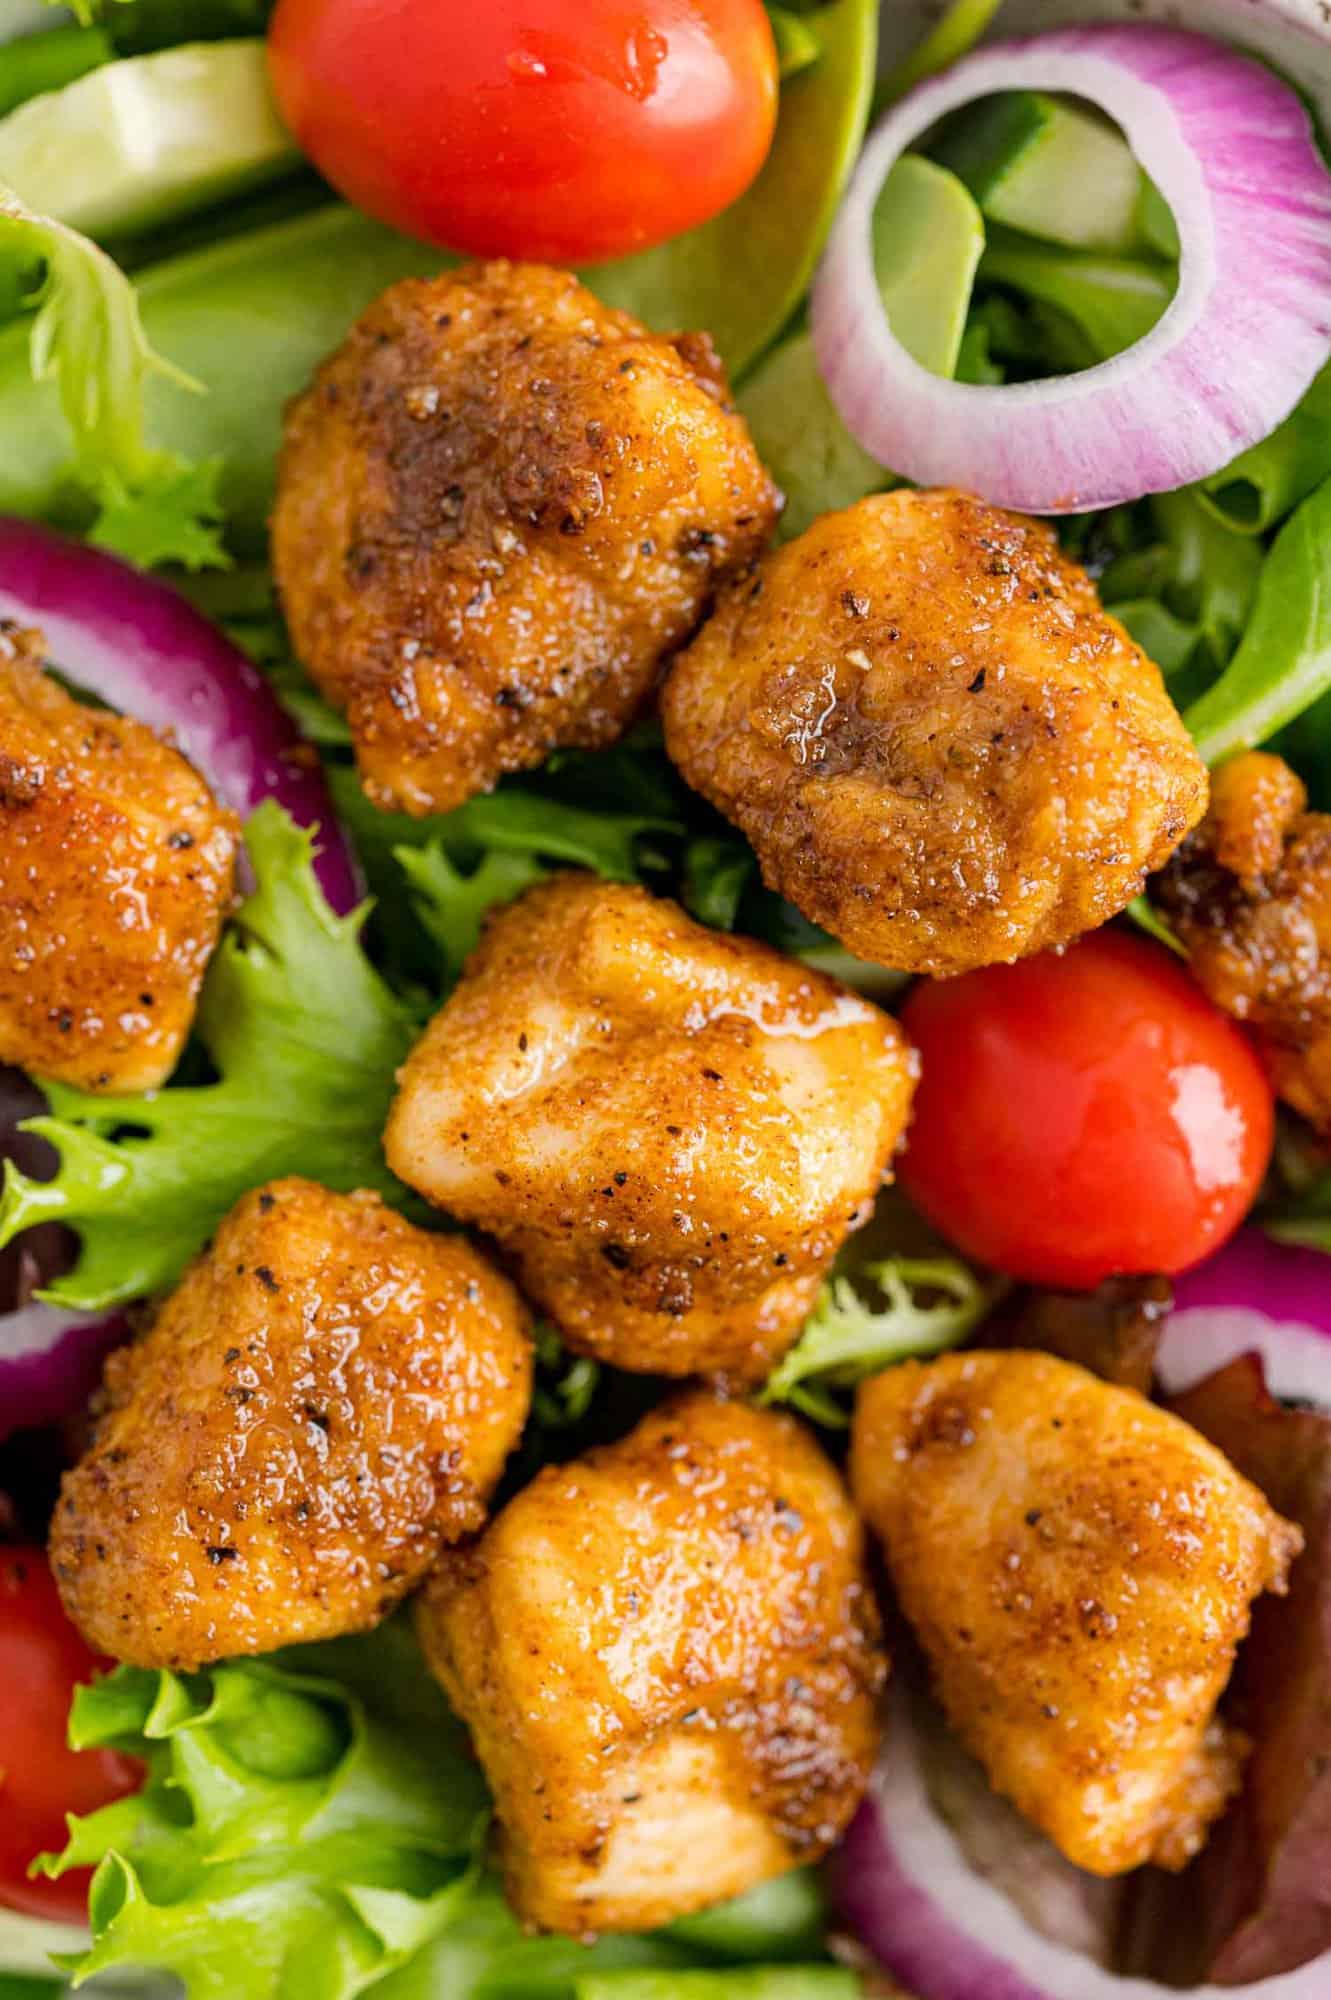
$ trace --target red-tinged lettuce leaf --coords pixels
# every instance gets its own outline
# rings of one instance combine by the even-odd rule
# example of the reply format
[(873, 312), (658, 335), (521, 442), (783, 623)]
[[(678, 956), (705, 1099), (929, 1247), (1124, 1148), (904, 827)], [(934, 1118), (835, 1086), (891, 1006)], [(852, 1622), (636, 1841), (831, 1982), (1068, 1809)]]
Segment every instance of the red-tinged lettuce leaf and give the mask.
[(1220, 1448), (1242, 1473), (1262, 1489), (1280, 1513), (1302, 1526), (1307, 1546), (1293, 1568), (1288, 1597), (1261, 1599), (1236, 1677), (1237, 1718), (1255, 1741), (1242, 1798), (1217, 1830), (1190, 1875), (1192, 1906), (1205, 1914), (1210, 1978), (1217, 1984), (1242, 1985), (1289, 1971), (1331, 1950), (1331, 1415), (1283, 1406), (1267, 1393), (1260, 1360), (1246, 1355), (1174, 1400), (1170, 1407)]
[(985, 1336), (986, 1345), (1039, 1350), (1080, 1365), (1107, 1381), (1149, 1394), (1160, 1336), (1174, 1300), (1170, 1281), (1162, 1276), (1109, 1278), (1091, 1293), (1071, 1293), (1040, 1289), (1021, 1290), (1001, 1309)]

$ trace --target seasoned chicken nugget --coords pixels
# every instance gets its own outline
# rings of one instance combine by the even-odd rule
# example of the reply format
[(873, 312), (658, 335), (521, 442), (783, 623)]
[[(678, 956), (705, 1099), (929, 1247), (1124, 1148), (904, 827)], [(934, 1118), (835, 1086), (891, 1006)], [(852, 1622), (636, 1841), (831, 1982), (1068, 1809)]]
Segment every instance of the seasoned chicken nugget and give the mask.
[(1331, 814), (1306, 812), (1307, 796), (1301, 780), (1278, 756), (1252, 751), (1234, 758), (1215, 774), (1208, 818), (1180, 849), (1152, 891), (1185, 946), (1196, 978), (1215, 1004), (1250, 1027), (1277, 1091), (1326, 1135), (1331, 1136)]
[(1303, 1537), (1199, 1433), (1142, 1397), (1048, 1354), (965, 1352), (890, 1369), (861, 1388), (854, 1423), (850, 1476), (857, 1503), (881, 1541), (896, 1596), (923, 1644), (949, 1721), (991, 1779), (1076, 1865), (1103, 1877), (1150, 1863), (1177, 1870), (1192, 1858), (1237, 1782), (1243, 1743), (1227, 1734), (1214, 1714), (1257, 1595), (1282, 1589)]
[(0, 620), (0, 1062), (92, 1091), (128, 1093), (156, 1088), (170, 1076), (190, 1031), (202, 980), (233, 893), (239, 825), (185, 758), (143, 724), (79, 702), (43, 671), (41, 635)]
[(509, 772), (539, 765), (555, 745), (604, 745), (622, 733), (651, 692), (664, 656), (693, 632), (716, 582), (763, 547), (780, 502), (729, 399), (724, 373), (705, 336), (655, 337), (631, 317), (603, 306), (569, 274), (543, 267), (492, 262), (394, 286), (369, 310), (288, 414), (273, 527), (273, 559), (296, 651), (327, 696), (348, 712), (364, 787), (377, 804), (419, 814), (450, 809)]
[(489, 1231), (512, 1257), (525, 1290), (555, 1321), (569, 1346), (627, 1369), (678, 1375), (718, 1370), (758, 1378), (797, 1335), (837, 1248), (868, 1215), (906, 1121), (916, 1071), (898, 1024), (850, 991), (750, 939), (714, 933), (639, 889), (570, 874), (535, 889), (493, 916), (460, 984), (409, 1057), (384, 1140), (393, 1171), (448, 1211)]
[(793, 1419), (690, 1392), (654, 1411), (624, 1440), (562, 1467), (547, 1466), (494, 1520), (478, 1544), (443, 1557), (418, 1601), (417, 1628), (429, 1661), (472, 1734), (497, 1802), (509, 1894), (519, 1914), (537, 1926), (576, 1933), (654, 1928), (821, 1856), (843, 1832), (866, 1786), (878, 1739), (874, 1699), (885, 1673), (859, 1523), (834, 1467)]
[(51, 1560), (68, 1614), (95, 1650), (141, 1666), (189, 1666), (374, 1627), (419, 1581), (442, 1546), (481, 1527), (486, 1502), (525, 1423), (532, 1377), (527, 1315), (512, 1288), (464, 1240), (417, 1230), (368, 1193), (343, 1196), (291, 1178), (245, 1196), (165, 1304), (145, 1340), (112, 1356), (106, 1374), (107, 1407), (85, 1456), (65, 1477), (51, 1532)]
[(1120, 911), (1206, 809), (1207, 774), (1152, 664), (1102, 608), (1086, 574), (1060, 554), (1052, 530), (959, 493), (900, 490), (829, 515), (721, 594), (718, 611), (674, 666), (663, 698), (667, 749), (686, 778), (750, 837), (768, 883), (863, 958), (917, 973), (948, 974), (1067, 943)]

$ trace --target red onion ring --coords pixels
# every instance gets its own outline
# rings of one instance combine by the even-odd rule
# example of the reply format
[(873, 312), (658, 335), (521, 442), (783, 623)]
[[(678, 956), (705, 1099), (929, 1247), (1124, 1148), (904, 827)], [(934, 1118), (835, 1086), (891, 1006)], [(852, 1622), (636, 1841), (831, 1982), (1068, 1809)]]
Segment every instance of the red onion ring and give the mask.
[(1213, 1258), (1176, 1280), (1174, 1308), (1163, 1330), (1154, 1366), (1165, 1394), (1178, 1395), (1244, 1353), (1261, 1355), (1268, 1389), (1280, 1400), (1306, 1402), (1331, 1412), (1331, 1260), (1318, 1251), (1277, 1244), (1255, 1227), (1243, 1230)]
[[(916, 483), (961, 485), (998, 504), (1049, 514), (1109, 506), (1208, 477), (1274, 429), (1294, 406), (1331, 352), (1331, 179), (1298, 94), (1259, 63), (1201, 35), (1162, 26), (1098, 24), (985, 47), (912, 91), (883, 118), (870, 136), (831, 235), (812, 297), (812, 329), (819, 365), (848, 430), (875, 459)], [(890, 331), (874, 277), (871, 242), (874, 205), (894, 161), (941, 117), (982, 95), (1010, 89), (1061, 91), (1090, 100), (1115, 119), (1173, 210), (1183, 245), (1177, 295), (1151, 334), (1125, 353), (1076, 375), (996, 388), (945, 381), (919, 366)]]
[(103, 552), (70, 540), (27, 520), (0, 517), (0, 616), (43, 631), (49, 656), (70, 680), (116, 709), (169, 735), (231, 807), (244, 816), (265, 798), (274, 798), (300, 826), (320, 827), (322, 839), (315, 866), (324, 895), (337, 914), (346, 914), (360, 898), (356, 868), (317, 763), (256, 666), (170, 586)]
[[(1181, 2000), (1179, 1989), (1146, 1979), (1117, 1977), (1083, 1954), (1038, 1933), (1010, 1899), (973, 1868), (929, 1797), (910, 1697), (898, 1687), (893, 1697), (885, 1749), (871, 1784), (870, 1794), (850, 1830), (835, 1864), (834, 1892), (841, 1911), (876, 1959), (921, 2000)], [(1331, 1954), (1289, 1973), (1251, 1985), (1187, 1988), (1187, 2000), (1324, 2000), (1331, 1990)]]
[(129, 1324), (122, 1315), (106, 1316), (54, 1308), (35, 1301), (0, 1317), (0, 1442), (16, 1430), (55, 1424), (82, 1406), (100, 1381), (105, 1356), (129, 1337)]

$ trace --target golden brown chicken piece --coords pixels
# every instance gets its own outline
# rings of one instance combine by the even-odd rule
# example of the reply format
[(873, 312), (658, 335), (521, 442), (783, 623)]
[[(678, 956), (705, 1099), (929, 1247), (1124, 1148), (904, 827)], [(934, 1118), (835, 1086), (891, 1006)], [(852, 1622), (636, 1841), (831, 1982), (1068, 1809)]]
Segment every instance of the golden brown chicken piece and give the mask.
[(533, 890), (492, 918), (460, 984), (407, 1061), (384, 1141), (393, 1170), (441, 1207), (491, 1233), (513, 1259), (524, 1289), (556, 1322), (570, 1347), (628, 1369), (676, 1375), (715, 1371), (756, 1379), (795, 1338), (839, 1245), (868, 1215), (906, 1121), (916, 1068), (898, 1024), (850, 991), (749, 939), (718, 935), (642, 890), (570, 874)]
[(418, 1630), (429, 1661), (472, 1734), (497, 1802), (509, 1894), (520, 1916), (539, 1926), (574, 1933), (655, 1928), (824, 1854), (848, 1823), (865, 1787), (876, 1749), (875, 1696), (885, 1674), (860, 1525), (837, 1473), (810, 1436), (792, 1419), (691, 1391), (656, 1409), (625, 1439), (561, 1467), (549, 1466), (496, 1517), (478, 1544), (442, 1558), (419, 1601)]
[(719, 609), (673, 668), (664, 697), (667, 750), (686, 778), (750, 837), (768, 883), (860, 957), (915, 973), (947, 974), (1060, 946), (1118, 913), (1205, 810), (1206, 772), (1153, 666), (1101, 606), (1088, 576), (1060, 554), (1052, 530), (956, 492), (897, 490), (830, 515), (721, 593)]
[(1215, 1710), (1257, 1594), (1282, 1589), (1303, 1537), (1199, 1433), (1143, 1398), (1048, 1354), (964, 1352), (889, 1369), (860, 1390), (853, 1432), (851, 1479), (858, 1505), (881, 1540), (897, 1598), (923, 1644), (949, 1721), (991, 1779), (1077, 1865), (1100, 1877), (1147, 1863), (1180, 1869), (1198, 1849), (1237, 1781), (1243, 1746), (1216, 1721)]
[(43, 671), (41, 635), (0, 620), (0, 1062), (92, 1091), (125, 1093), (156, 1088), (168, 1078), (188, 1037), (204, 973), (232, 896), (239, 826), (187, 760), (144, 724), (80, 703)]
[(1331, 1136), (1331, 815), (1307, 812), (1304, 784), (1278, 756), (1252, 751), (1227, 762), (1213, 777), (1210, 813), (1152, 890), (1187, 949), (1195, 976), (1214, 1002), (1251, 1028), (1278, 1092), (1322, 1131)]
[(396, 285), (368, 310), (288, 415), (273, 528), (273, 560), (296, 650), (328, 697), (348, 712), (364, 786), (375, 803), (419, 814), (450, 809), (509, 772), (539, 765), (555, 745), (602, 745), (619, 736), (651, 693), (663, 658), (694, 631), (716, 582), (763, 547), (780, 506), (706, 336), (657, 337), (628, 315), (604, 307), (567, 272), (495, 262)]
[(288, 1178), (245, 1196), (163, 1306), (147, 1338), (110, 1358), (105, 1384), (106, 1407), (86, 1455), (65, 1477), (49, 1541), (52, 1563), (68, 1613), (96, 1651), (144, 1666), (187, 1666), (374, 1627), (420, 1580), (443, 1546), (475, 1531), (528, 1411), (531, 1371), (527, 1315), (512, 1288), (464, 1240), (415, 1229), (370, 1194), (336, 1195), (311, 1182)]

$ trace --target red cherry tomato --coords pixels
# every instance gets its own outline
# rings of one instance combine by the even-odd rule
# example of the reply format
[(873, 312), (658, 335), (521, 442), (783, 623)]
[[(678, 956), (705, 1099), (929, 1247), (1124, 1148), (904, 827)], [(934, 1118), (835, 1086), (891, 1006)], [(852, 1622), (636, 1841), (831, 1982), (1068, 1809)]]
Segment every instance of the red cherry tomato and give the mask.
[(84, 1814), (137, 1788), (142, 1775), (132, 1761), (108, 1751), (72, 1752), (65, 1742), (73, 1686), (91, 1679), (99, 1665), (64, 1614), (44, 1552), (32, 1547), (0, 1546), (0, 1904), (31, 1914), (71, 1922), (85, 1918), (89, 1870), (74, 1871), (57, 1882), (27, 1877), (28, 1865), (39, 1852), (64, 1847), (66, 1813)]
[(1199, 1261), (1235, 1230), (1255, 1198), (1271, 1154), (1274, 1124), (1272, 1091), (1248, 1042), (1164, 949), (1128, 934), (1104, 930), (1067, 951), (915, 987), (902, 1016), (922, 1055), (922, 1079), (900, 1176), (907, 1193), (932, 1222), (970, 1257), (1012, 1276), (1063, 1288), (1092, 1288), (1111, 1273), (1175, 1273)]
[(771, 28), (761, 0), (279, 0), (268, 36), (271, 74), (280, 108), (296, 139), (325, 176), (357, 206), (411, 234), (465, 252), (572, 264), (595, 262), (663, 241), (719, 213), (753, 181), (771, 144), (777, 105), (777, 60)]

